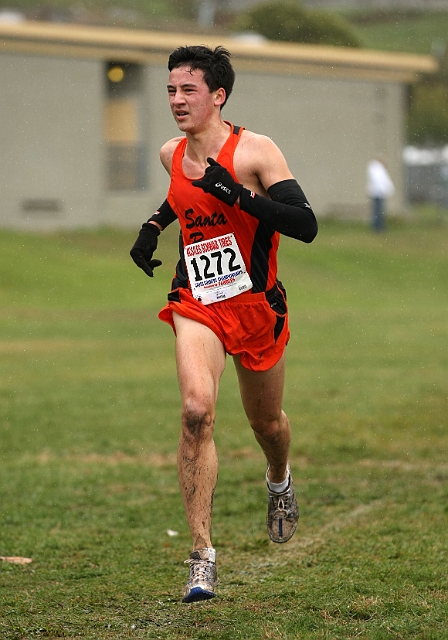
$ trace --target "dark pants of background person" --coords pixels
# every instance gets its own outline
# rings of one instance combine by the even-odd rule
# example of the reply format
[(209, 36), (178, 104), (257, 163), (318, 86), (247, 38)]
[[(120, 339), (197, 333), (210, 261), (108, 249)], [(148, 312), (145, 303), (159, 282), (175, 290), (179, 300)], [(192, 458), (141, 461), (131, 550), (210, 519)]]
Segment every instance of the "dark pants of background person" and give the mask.
[(374, 197), (372, 200), (372, 223), (373, 229), (377, 232), (382, 232), (385, 228), (385, 203), (384, 198)]

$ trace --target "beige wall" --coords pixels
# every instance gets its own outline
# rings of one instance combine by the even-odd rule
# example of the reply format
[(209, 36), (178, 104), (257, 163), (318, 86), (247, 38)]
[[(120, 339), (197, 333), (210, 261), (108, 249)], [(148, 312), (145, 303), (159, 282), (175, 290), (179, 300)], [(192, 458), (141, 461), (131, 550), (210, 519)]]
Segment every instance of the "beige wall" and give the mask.
[(229, 119), (273, 138), (285, 155), (292, 171), (303, 188), (317, 214), (344, 213), (348, 216), (368, 215), (365, 191), (365, 173), (368, 160), (382, 151), (388, 159), (393, 179), (397, 186), (397, 194), (390, 206), (399, 210), (403, 207), (401, 152), (403, 141), (402, 89), (400, 85), (366, 82), (280, 76), (265, 76), (239, 72), (234, 92), (224, 113)]
[[(147, 65), (144, 76), (142, 130), (148, 145), (148, 189), (138, 192), (112, 192), (106, 190), (104, 141), (107, 105), (104, 82), (105, 69), (103, 61), (2, 54), (0, 68), (0, 107), (1, 177), (0, 226), (32, 229), (110, 224), (137, 228), (166, 197), (168, 178), (159, 160), (159, 149), (166, 140), (177, 135), (178, 131), (169, 109), (166, 90), (167, 70), (165, 66)], [(367, 216), (368, 206), (365, 190), (365, 173), (367, 160), (381, 152), (387, 157), (397, 193), (390, 205), (390, 210), (403, 211), (401, 155), (403, 123), (402, 86), (398, 84), (254, 73), (239, 70), (233, 95), (222, 113), (226, 119), (273, 138), (285, 154), (292, 171), (299, 181), (318, 215)]]
[(3, 54), (0, 60), (0, 114), (0, 139), (1, 143), (0, 166), (1, 183), (0, 226), (29, 229), (96, 225), (102, 204), (103, 164), (101, 144), (103, 127), (101, 104), (102, 88), (101, 65), (98, 61), (74, 60), (10, 54)]

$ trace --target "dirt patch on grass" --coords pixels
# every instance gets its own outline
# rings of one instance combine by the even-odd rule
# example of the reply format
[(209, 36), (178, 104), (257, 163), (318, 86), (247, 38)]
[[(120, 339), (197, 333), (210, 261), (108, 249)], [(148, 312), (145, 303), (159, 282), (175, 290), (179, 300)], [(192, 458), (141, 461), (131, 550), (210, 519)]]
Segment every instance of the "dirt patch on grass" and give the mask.
[(402, 460), (380, 460), (364, 459), (360, 461), (358, 465), (369, 468), (385, 468), (394, 469), (400, 471), (424, 471), (429, 469), (433, 471), (448, 471), (448, 464), (434, 464), (434, 462), (429, 460), (427, 461), (409, 462)]
[(75, 348), (91, 348), (93, 344), (98, 344), (98, 341), (87, 340), (61, 339), (55, 339), (51, 338), (49, 339), (19, 340), (6, 340), (0, 341), (0, 354), (31, 353), (29, 352), (38, 353), (58, 352), (62, 350), (69, 350)]
[(117, 451), (110, 454), (86, 453), (73, 453), (62, 456), (50, 451), (42, 451), (36, 458), (38, 463), (43, 464), (48, 464), (54, 461), (60, 461), (75, 462), (83, 464), (91, 465), (101, 464), (111, 466), (123, 464), (129, 464), (155, 467), (159, 468), (166, 467), (173, 467), (177, 465), (177, 456), (176, 452), (164, 454), (158, 453), (147, 454), (143, 453), (134, 455)]

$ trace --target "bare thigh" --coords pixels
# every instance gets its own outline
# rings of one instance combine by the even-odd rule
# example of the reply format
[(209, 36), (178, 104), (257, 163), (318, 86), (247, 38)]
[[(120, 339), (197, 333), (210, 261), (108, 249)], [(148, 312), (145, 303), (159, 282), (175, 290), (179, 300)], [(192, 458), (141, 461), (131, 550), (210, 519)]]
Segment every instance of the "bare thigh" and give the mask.
[(246, 414), (253, 429), (258, 432), (262, 433), (264, 429), (269, 429), (269, 425), (279, 420), (282, 412), (282, 406), (285, 370), (285, 352), (273, 368), (266, 371), (252, 371), (245, 368), (241, 365), (238, 357), (234, 358), (235, 365), (238, 376), (242, 401)]
[(214, 409), (218, 393), (220, 379), (225, 367), (225, 352), (222, 344), (216, 335), (207, 326), (173, 312), (173, 318), (176, 331), (176, 358), (179, 386), (182, 398), (184, 409), (203, 408), (211, 407)]

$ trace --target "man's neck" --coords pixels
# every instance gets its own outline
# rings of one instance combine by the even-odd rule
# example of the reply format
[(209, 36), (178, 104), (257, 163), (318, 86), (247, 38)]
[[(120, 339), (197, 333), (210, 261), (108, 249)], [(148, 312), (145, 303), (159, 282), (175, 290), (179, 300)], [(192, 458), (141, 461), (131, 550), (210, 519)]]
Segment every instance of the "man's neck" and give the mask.
[(191, 132), (186, 132), (187, 142), (186, 153), (193, 162), (197, 162), (206, 165), (206, 158), (212, 156), (216, 157), (230, 134), (230, 126), (220, 118), (217, 122), (210, 125), (197, 133)]

